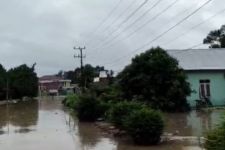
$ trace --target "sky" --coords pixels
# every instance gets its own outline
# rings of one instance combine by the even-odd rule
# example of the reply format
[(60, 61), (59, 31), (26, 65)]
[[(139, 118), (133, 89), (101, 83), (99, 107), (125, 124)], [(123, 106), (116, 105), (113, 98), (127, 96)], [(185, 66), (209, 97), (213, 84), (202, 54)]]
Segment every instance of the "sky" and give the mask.
[[(87, 47), (84, 51), (85, 57), (83, 63), (88, 64), (105, 66), (106, 69), (111, 69), (117, 72), (121, 71), (130, 61), (132, 57), (153, 47), (159, 46), (165, 49), (171, 49), (204, 48), (209, 46), (201, 44), (203, 40), (211, 30), (219, 29), (225, 22), (224, 16), (225, 12), (224, 0), (213, 0), (193, 15), (183, 22), (176, 26), (168, 32), (166, 31), (175, 25), (194, 11), (208, 0), (160, 0), (122, 0), (37, 0), (0, 0), (0, 63), (8, 69), (25, 63), (30, 66), (37, 62), (36, 71), (38, 76), (55, 74), (60, 70), (73, 70), (80, 65), (80, 60), (73, 55), (78, 55), (79, 51), (73, 49), (74, 46), (79, 47)], [(160, 35), (165, 32), (163, 36), (156, 38)]]

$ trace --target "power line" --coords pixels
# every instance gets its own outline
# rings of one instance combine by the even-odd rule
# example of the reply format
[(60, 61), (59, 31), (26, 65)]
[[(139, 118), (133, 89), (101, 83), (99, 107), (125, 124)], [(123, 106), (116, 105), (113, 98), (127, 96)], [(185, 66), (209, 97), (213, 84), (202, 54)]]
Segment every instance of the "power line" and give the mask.
[[(138, 6), (132, 13), (131, 11), (131, 14), (124, 19), (117, 27), (117, 28), (108, 33), (108, 36), (102, 41), (106, 41), (109, 37), (110, 38), (111, 35), (120, 29), (120, 27), (132, 18), (144, 5), (146, 5), (149, 0), (146, 0)], [(101, 44), (100, 42), (100, 45), (96, 46), (94, 49), (98, 48)]]
[[(152, 43), (160, 38), (169, 32), (182, 23), (188, 19), (196, 13), (201, 9), (206, 6), (206, 5), (212, 1), (213, 0), (208, 0), (199, 7), (192, 12), (188, 15), (182, 19), (174, 25), (162, 33), (152, 40), (148, 42), (140, 47), (130, 52), (132, 53), (132, 54), (137, 51), (138, 51)], [(115, 58), (115, 62), (116, 62), (121, 59), (125, 58), (127, 56), (122, 56), (120, 57), (116, 59)], [(111, 63), (107, 63), (105, 64), (109, 64)], [(130, 53), (127, 55), (128, 56)]]
[[(101, 34), (103, 34), (107, 31), (111, 29), (110, 27), (111, 27), (125, 14), (126, 14), (135, 3), (137, 0), (133, 0), (130, 4), (130, 6), (129, 4), (127, 8), (126, 6), (126, 9), (121, 13), (117, 16), (117, 18), (111, 21), (108, 26), (107, 26), (102, 30)], [(91, 44), (91, 46), (93, 42), (92, 40)], [(102, 42), (100, 39), (99, 42)], [(92, 52), (91, 54), (93, 54)]]
[[(195, 5), (196, 7), (196, 4), (193, 4), (192, 6), (183, 10), (178, 13), (178, 15), (176, 15), (171, 18), (170, 17), (170, 22), (179, 16), (189, 11), (190, 10), (192, 10)], [(105, 47), (108, 47), (112, 45), (116, 42), (115, 40), (119, 35), (117, 37), (113, 37), (115, 38), (110, 41), (113, 42)], [(160, 4), (160, 0), (158, 1), (151, 7), (153, 9), (159, 2)], [(161, 12), (166, 12), (164, 11), (169, 10), (167, 8), (165, 9)], [(126, 27), (125, 30), (123, 32), (128, 29)], [(158, 17), (161, 15), (157, 15)], [(153, 19), (155, 17), (154, 15)], [(151, 19), (152, 21), (152, 18)], [(131, 25), (130, 26), (131, 28)]]
[[(178, 2), (180, 0), (176, 0), (160, 12), (154, 16), (149, 20), (144, 23), (144, 24), (140, 26), (135, 30), (129, 34), (125, 37), (120, 40), (123, 40), (129, 38), (135, 34), (137, 32), (142, 29), (147, 25), (156, 19), (168, 10)], [(120, 36), (120, 34), (118, 35), (112, 39), (111, 38), (110, 42), (116, 39), (116, 38)], [(106, 45), (108, 46), (112, 45), (111, 43), (110, 45)], [(109, 44), (109, 42), (107, 43), (105, 44)]]
[(123, 0), (119, 0), (118, 2), (107, 15), (98, 25), (90, 34), (91, 35), (97, 32), (108, 20), (113, 14), (121, 4)]
[(120, 36), (120, 34), (121, 34), (132, 27), (134, 25), (143, 18), (151, 11), (163, 0), (159, 0), (155, 3), (154, 4), (154, 5), (148, 9), (146, 10), (148, 11), (146, 11), (139, 17), (135, 20), (123, 30), (116, 35), (117, 36), (112, 37), (112, 39), (108, 41), (108, 43), (116, 39), (116, 38)]
[(181, 20), (167, 30), (162, 33), (152, 40), (146, 43), (145, 46), (146, 46), (152, 43), (162, 37), (169, 32), (178, 26), (192, 16), (205, 6), (213, 0), (209, 0), (207, 1), (197, 9)]
[(117, 9), (119, 7), (123, 0), (119, 0), (119, 1), (115, 6), (114, 8), (113, 6), (113, 8), (109, 13), (102, 21), (97, 27), (94, 31), (95, 32), (99, 29), (100, 29), (101, 26), (105, 24), (104, 23), (108, 21), (108, 20), (113, 14)]
[(184, 32), (176, 37), (170, 40), (169, 42), (165, 43), (165, 45), (171, 44), (172, 43), (181, 37), (187, 34), (196, 28), (197, 28), (202, 25), (206, 22), (212, 19), (218, 15), (224, 12), (225, 12), (225, 9), (223, 9), (213, 15), (204, 20), (196, 25), (192, 26), (188, 31)]
[[(181, 49), (177, 52), (175, 53), (181, 53), (187, 51), (194, 50), (194, 48), (196, 48), (202, 45), (203, 45), (203, 43), (199, 43), (197, 44), (196, 44), (187, 48), (183, 49)], [(111, 67), (116, 66), (114, 65), (121, 61), (125, 59), (121, 59), (119, 60), (112, 63), (111, 64), (110, 62), (108, 67)], [(124, 58), (128, 57), (128, 55), (125, 57)]]
[(149, 0), (145, 0), (142, 4), (141, 2), (141, 5), (137, 8), (124, 20), (117, 26), (116, 30), (113, 31), (108, 34), (111, 34), (115, 32), (125, 23), (135, 15), (143, 6), (147, 4)]
[(126, 30), (130, 29), (131, 27), (143, 18), (157, 6), (162, 0), (158, 0), (157, 2), (153, 4), (153, 6), (148, 9), (139, 17), (129, 25), (126, 27)]
[(109, 30), (111, 26), (113, 26), (125, 13), (126, 15), (126, 12), (130, 10), (130, 8), (134, 5), (137, 0), (133, 0), (130, 4), (130, 6), (129, 4), (127, 8), (126, 6), (126, 8), (120, 15), (119, 13), (119, 17), (118, 15), (116, 19), (111, 21), (111, 23), (109, 23), (109, 25), (105, 28), (102, 30), (102, 34), (103, 33)]

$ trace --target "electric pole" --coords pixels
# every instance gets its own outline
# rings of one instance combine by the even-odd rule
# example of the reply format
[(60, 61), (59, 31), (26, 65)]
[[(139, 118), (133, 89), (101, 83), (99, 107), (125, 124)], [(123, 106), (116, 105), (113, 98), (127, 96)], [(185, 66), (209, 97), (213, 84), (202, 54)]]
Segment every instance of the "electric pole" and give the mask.
[(81, 48), (83, 47), (74, 47), (74, 50), (79, 50), (80, 54), (76, 55), (74, 55), (74, 58), (79, 58), (80, 60), (80, 64), (81, 76), (82, 88), (84, 86), (83, 83), (84, 78), (83, 77), (83, 58), (85, 58), (85, 55), (83, 55), (83, 50), (87, 49), (86, 48), (86, 47)]

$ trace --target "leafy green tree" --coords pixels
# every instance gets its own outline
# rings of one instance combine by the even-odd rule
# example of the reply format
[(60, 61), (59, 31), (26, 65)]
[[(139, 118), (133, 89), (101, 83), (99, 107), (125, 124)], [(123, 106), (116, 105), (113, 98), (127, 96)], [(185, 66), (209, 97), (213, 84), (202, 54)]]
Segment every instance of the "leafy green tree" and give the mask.
[(190, 94), (191, 90), (188, 82), (186, 82), (186, 76), (182, 68), (179, 67), (177, 60), (167, 54), (168, 53), (159, 47), (156, 48), (153, 48), (139, 55), (132, 59), (132, 63), (126, 67), (118, 76), (118, 81), (122, 90), (124, 98), (128, 100), (134, 100), (132, 99), (141, 100), (147, 102), (151, 107), (156, 109), (160, 109), (164, 111), (184, 111), (190, 109), (186, 99), (186, 96)]
[[(93, 82), (94, 78), (95, 77), (99, 76), (100, 71), (101, 71), (105, 70), (103, 66), (99, 66), (93, 67), (92, 65), (88, 64), (86, 64), (83, 68), (83, 77), (81, 77), (81, 69), (79, 68), (77, 68), (73, 71), (71, 71), (65, 72), (64, 77), (71, 80), (73, 84), (79, 84), (80, 86), (87, 87), (89, 88), (91, 83)], [(113, 74), (113, 71), (109, 71), (108, 77), (109, 76), (110, 78)], [(57, 73), (60, 74), (60, 73), (61, 72)]]
[(83, 71), (83, 79), (81, 78), (80, 84), (84, 87), (89, 87), (90, 83), (92, 83), (94, 79), (94, 77), (98, 76), (98, 73), (92, 65), (88, 64), (84, 66)]
[(2, 100), (6, 98), (6, 84), (7, 86), (6, 79), (6, 71), (4, 67), (0, 64), (0, 100)]
[(23, 64), (8, 71), (10, 87), (10, 94), (12, 97), (13, 98), (21, 98), (25, 96), (31, 97), (35, 97), (37, 95), (38, 89), (38, 79), (34, 69), (35, 69), (35, 64), (31, 67), (26, 66), (28, 65)]
[(210, 32), (207, 36), (203, 41), (204, 44), (210, 44), (210, 46), (208, 47), (213, 48), (225, 48), (225, 25), (222, 25), (220, 29), (211, 31)]

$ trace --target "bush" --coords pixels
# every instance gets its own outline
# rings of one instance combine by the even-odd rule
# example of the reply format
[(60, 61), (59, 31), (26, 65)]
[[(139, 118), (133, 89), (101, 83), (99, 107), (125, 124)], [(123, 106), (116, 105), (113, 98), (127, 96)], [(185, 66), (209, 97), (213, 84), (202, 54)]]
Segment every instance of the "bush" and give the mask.
[(127, 117), (126, 124), (126, 129), (133, 139), (135, 143), (142, 145), (148, 145), (158, 144), (160, 141), (161, 134), (163, 133), (164, 124), (163, 119), (160, 113), (154, 110), (153, 110), (145, 108), (142, 109), (134, 112), (129, 116)]
[(78, 101), (77, 108), (77, 115), (79, 120), (82, 121), (94, 121), (99, 117), (101, 116), (101, 107), (100, 103), (96, 98), (96, 97), (90, 94), (82, 94), (84, 95), (80, 96), (80, 100)]
[(79, 102), (79, 97), (75, 94), (71, 94), (67, 95), (67, 97), (65, 99), (63, 103), (64, 103), (64, 105), (70, 108), (75, 109), (77, 108), (78, 100)]
[(107, 119), (107, 115), (111, 107), (111, 103), (107, 102), (104, 102), (100, 101), (98, 109), (99, 113), (99, 117), (101, 117), (105, 119)]
[(187, 81), (186, 75), (183, 69), (179, 67), (178, 61), (172, 57), (164, 50), (159, 47), (155, 47), (139, 55), (132, 59), (132, 63), (130, 65), (126, 66), (124, 70), (117, 75), (118, 82), (121, 88), (123, 94), (122, 95), (124, 99), (129, 99), (131, 100), (138, 97), (139, 100), (140, 98), (146, 102), (153, 108), (171, 112), (182, 111), (188, 111), (190, 107), (189, 106), (186, 97), (191, 94), (191, 90), (190, 85)]
[(211, 131), (207, 134), (207, 139), (205, 144), (205, 148), (208, 150), (225, 150), (225, 120), (222, 124), (222, 125), (215, 129)]
[(138, 110), (143, 108), (143, 105), (139, 104), (141, 103), (131, 102), (123, 101), (118, 103), (117, 103), (113, 105), (109, 112), (109, 120), (117, 126), (117, 127), (124, 128), (124, 123), (126, 119), (126, 117), (132, 113), (133, 111)]

